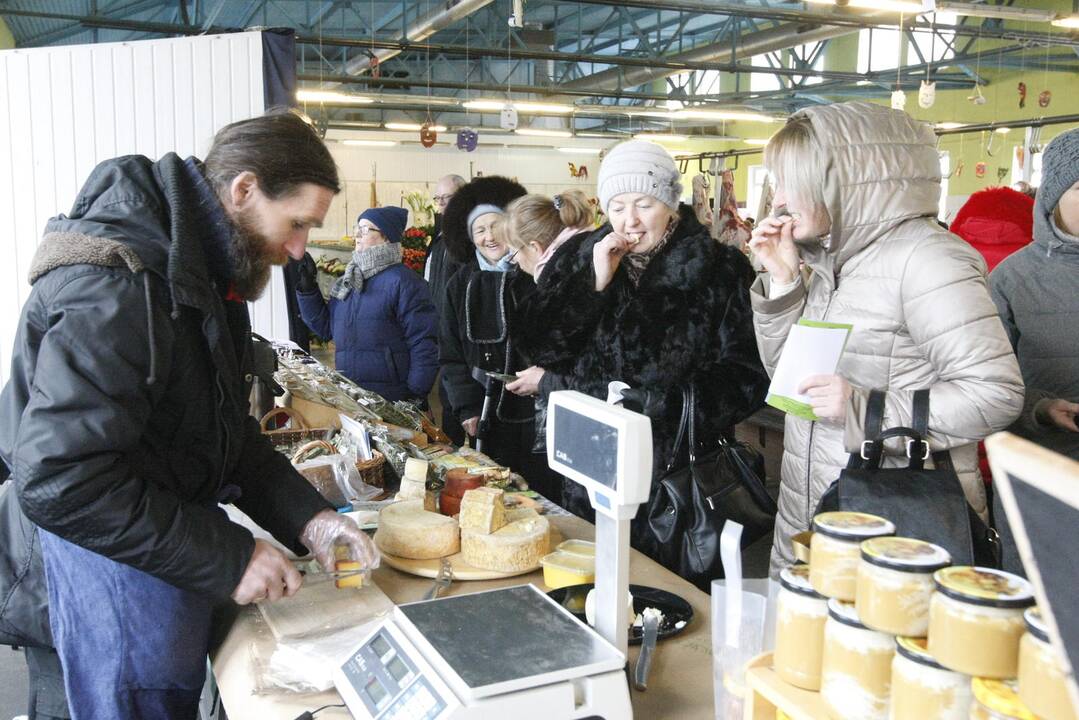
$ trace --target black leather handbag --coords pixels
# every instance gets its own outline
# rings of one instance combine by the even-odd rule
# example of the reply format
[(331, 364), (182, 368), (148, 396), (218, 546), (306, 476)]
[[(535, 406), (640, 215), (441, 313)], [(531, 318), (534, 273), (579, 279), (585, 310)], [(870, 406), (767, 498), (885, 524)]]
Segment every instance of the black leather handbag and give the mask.
[[(901, 426), (882, 431), (885, 394), (878, 390), (871, 391), (866, 412), (865, 440), (859, 453), (851, 454), (848, 464), (839, 477), (823, 494), (816, 513), (839, 510), (869, 513), (886, 518), (895, 524), (897, 536), (915, 538), (939, 545), (950, 553), (954, 565), (975, 565), (1000, 568), (1000, 540), (993, 527), (985, 523), (969, 504), (947, 451), (930, 452), (928, 441), (929, 389), (914, 392), (912, 427)], [(885, 442), (893, 438), (905, 438), (906, 455), (910, 460), (906, 467), (880, 468)], [(934, 468), (926, 469), (924, 461), (932, 457)]]
[[(773, 532), (777, 505), (766, 489), (763, 458), (753, 448), (721, 436), (715, 448), (698, 458), (695, 431), (696, 399), (693, 385), (683, 389), (683, 409), (671, 460), (666, 473), (660, 480), (649, 506), (648, 523), (658, 542), (661, 562), (698, 586), (707, 591), (712, 580), (724, 577), (720, 555), (720, 534), (727, 519), (743, 524), (742, 548)], [(688, 463), (679, 470), (671, 470), (679, 460), (688, 434)]]

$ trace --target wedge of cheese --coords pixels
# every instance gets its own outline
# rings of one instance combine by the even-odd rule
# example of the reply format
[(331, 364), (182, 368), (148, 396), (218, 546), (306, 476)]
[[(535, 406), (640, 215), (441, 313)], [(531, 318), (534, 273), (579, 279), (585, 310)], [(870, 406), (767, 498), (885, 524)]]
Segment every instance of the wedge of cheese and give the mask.
[(404, 477), (411, 480), (416, 480), (426, 482), (428, 471), (429, 463), (425, 460), (410, 457), (406, 459)]
[(406, 476), (401, 479), (400, 487), (395, 499), (399, 501), (414, 500), (421, 500), (425, 497), (426, 491), (426, 483), (425, 479), (421, 479), (410, 478)]
[(462, 531), (466, 530), (484, 534), (491, 534), (508, 524), (504, 502), (504, 490), (490, 487), (480, 487), (465, 492), (460, 505), (459, 523)]
[(547, 520), (530, 510), (530, 516), (521, 512), (522, 517), (489, 534), (466, 530), (461, 532), (461, 550), (464, 561), (473, 567), (500, 572), (522, 572), (538, 567), (541, 559), (549, 550), (549, 525)]
[(456, 554), (460, 549), (460, 536), (457, 522), (454, 518), (425, 510), (423, 500), (408, 500), (394, 503), (382, 509), (379, 514), (379, 526), (374, 537), (377, 546), (385, 553), (407, 559), (434, 559)]

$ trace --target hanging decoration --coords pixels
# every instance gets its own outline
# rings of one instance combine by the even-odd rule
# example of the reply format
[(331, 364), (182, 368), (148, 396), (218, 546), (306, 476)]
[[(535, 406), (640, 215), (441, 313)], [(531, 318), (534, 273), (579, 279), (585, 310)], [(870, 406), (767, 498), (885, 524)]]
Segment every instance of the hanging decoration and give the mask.
[(370, 53), (369, 65), (371, 77), (376, 79), (381, 77), (381, 72), (380, 61), (377, 55)]
[(588, 170), (587, 166), (583, 165), (578, 168), (574, 163), (570, 162), (568, 163), (570, 176), (576, 178), (588, 179)]
[(1050, 90), (1045, 90), (1040, 93), (1038, 97), (1038, 101), (1039, 107), (1044, 108), (1049, 106), (1052, 98), (1052, 94)]
[(505, 130), (515, 130), (518, 125), (518, 114), (515, 108), (507, 105), (502, 109), (500, 117), (500, 127)]
[(998, 184), (1002, 181), (1010, 171), (1009, 167), (1003, 166), (998, 166), (997, 170), (997, 174)]
[(478, 132), (470, 127), (462, 128), (457, 134), (456, 139), (456, 147), (460, 150), (468, 152), (472, 152), (476, 150), (478, 143)]
[(377, 163), (372, 163), (372, 167), (370, 189), (369, 208), (376, 208), (380, 206), (378, 201), (376, 181), (377, 183)]
[(891, 95), (891, 108), (897, 110), (904, 110), (906, 103), (906, 95), (904, 91), (896, 89)]
[(978, 161), (975, 166), (975, 173), (976, 177), (980, 178), (984, 178), (987, 168), (987, 163), (983, 161)]
[(927, 109), (932, 107), (935, 101), (935, 82), (923, 80), (920, 85), (918, 99), (920, 108)]
[(982, 93), (979, 85), (975, 83), (974, 90), (974, 94), (967, 97), (967, 100), (976, 105), (982, 105), (986, 104), (987, 100)]
[(419, 133), (421, 145), (425, 148), (431, 148), (437, 143), (437, 133), (434, 129), (430, 121), (426, 121), (422, 125)]
[(1025, 82), (1019, 82), (1017, 87), (1019, 96), (1018, 107), (1021, 109), (1025, 108), (1026, 101), (1027, 95), (1027, 86)]
[(958, 178), (962, 176), (963, 171), (965, 167), (964, 161), (961, 159), (957, 162), (953, 175)]

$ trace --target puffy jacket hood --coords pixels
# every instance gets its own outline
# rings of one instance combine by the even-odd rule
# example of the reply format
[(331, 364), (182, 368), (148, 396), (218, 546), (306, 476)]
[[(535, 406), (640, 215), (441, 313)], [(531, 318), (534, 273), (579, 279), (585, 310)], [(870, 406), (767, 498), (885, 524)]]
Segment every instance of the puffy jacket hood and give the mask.
[(941, 176), (934, 134), (928, 125), (915, 120), (905, 113), (871, 103), (853, 102), (804, 109), (792, 117), (810, 117), (823, 155), (825, 180), (824, 198), (831, 220), (831, 232), (827, 247), (807, 248), (806, 257), (811, 266), (831, 265), (836, 272), (847, 261), (904, 221), (920, 217), (935, 217), (938, 212)]
[(1031, 243), (1033, 236), (1033, 216), (1034, 202), (1033, 198), (1007, 187), (994, 187), (975, 192), (960, 209), (951, 225), (950, 230), (964, 239), (982, 254), (991, 272), (1006, 256)]

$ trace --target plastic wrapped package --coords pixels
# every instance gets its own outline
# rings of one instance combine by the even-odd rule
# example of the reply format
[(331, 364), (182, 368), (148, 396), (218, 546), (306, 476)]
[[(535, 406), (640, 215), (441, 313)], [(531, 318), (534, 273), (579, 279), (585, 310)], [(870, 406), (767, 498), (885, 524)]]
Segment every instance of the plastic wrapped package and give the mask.
[(296, 465), (296, 469), (329, 502), (335, 507), (340, 508), (355, 500), (368, 500), (380, 494), (383, 490), (368, 485), (363, 482), (357, 470), (355, 456), (336, 454), (319, 457)]

